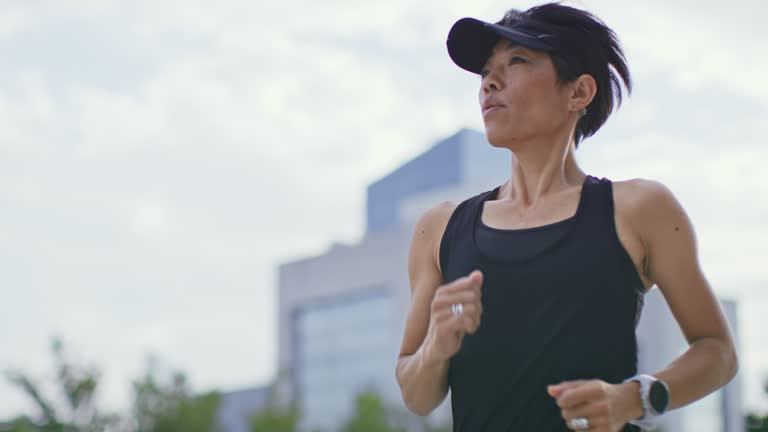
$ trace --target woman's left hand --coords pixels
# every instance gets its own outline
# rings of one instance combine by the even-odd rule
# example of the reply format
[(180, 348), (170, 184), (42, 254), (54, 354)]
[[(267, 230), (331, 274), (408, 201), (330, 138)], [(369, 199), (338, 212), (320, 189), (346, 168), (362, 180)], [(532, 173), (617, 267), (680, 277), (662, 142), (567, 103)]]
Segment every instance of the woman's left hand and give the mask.
[[(618, 432), (630, 421), (642, 416), (643, 412), (638, 383), (634, 382), (619, 384), (610, 384), (600, 380), (576, 380), (548, 386), (548, 393), (555, 398), (568, 428), (575, 431), (606, 432)], [(587, 419), (589, 428), (577, 428), (578, 424), (574, 425), (571, 421), (578, 418)]]

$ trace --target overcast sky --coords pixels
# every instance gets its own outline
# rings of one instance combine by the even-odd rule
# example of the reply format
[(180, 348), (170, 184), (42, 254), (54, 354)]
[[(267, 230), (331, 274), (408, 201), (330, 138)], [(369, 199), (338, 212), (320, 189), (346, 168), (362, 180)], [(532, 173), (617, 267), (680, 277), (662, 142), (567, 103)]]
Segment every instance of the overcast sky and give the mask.
[[(531, 1), (286, 0), (276, 1), (130, 0), (1, 0), (0, 5), (0, 311), (0, 369), (17, 366), (39, 377), (51, 371), (50, 337), (60, 334), (80, 359), (100, 365), (104, 372), (104, 400), (111, 406), (125, 406), (130, 394), (129, 381), (141, 372), (147, 353), (157, 353), (169, 364), (187, 371), (195, 388), (228, 390), (268, 383), (276, 366), (275, 292), (277, 264), (321, 252), (333, 242), (356, 242), (364, 230), (365, 186), (464, 126), (483, 130), (477, 101), (478, 78), (453, 66), (443, 44), (450, 25), (464, 15), (495, 21), (510, 7), (529, 8)], [(758, 382), (768, 375), (768, 265), (768, 204), (764, 168), (768, 155), (768, 61), (764, 20), (768, 5), (761, 0), (731, 2), (594, 0), (568, 4), (589, 8), (615, 29), (624, 45), (636, 85), (633, 95), (596, 136), (584, 142), (576, 156), (587, 173), (619, 180), (641, 176), (666, 183), (686, 208), (697, 230), (702, 267), (718, 294), (738, 300), (742, 369), (747, 407), (768, 409)], [(15, 389), (0, 379), (0, 419), (30, 407)]]

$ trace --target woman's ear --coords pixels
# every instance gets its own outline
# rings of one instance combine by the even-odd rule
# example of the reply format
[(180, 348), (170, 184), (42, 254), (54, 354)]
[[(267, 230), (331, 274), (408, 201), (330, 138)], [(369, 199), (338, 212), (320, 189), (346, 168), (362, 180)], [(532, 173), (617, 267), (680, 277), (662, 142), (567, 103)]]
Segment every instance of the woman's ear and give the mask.
[(590, 74), (582, 74), (573, 82), (570, 103), (572, 111), (578, 111), (588, 106), (594, 98), (597, 89), (595, 80)]

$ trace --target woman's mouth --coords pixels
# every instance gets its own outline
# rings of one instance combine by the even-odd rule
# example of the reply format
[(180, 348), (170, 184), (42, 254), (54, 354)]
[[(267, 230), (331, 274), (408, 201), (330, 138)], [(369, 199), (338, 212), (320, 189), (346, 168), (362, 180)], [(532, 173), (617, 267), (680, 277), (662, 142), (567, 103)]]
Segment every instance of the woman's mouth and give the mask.
[(492, 105), (483, 109), (482, 114), (484, 116), (489, 114), (490, 113), (498, 110), (504, 108), (504, 106), (500, 105)]

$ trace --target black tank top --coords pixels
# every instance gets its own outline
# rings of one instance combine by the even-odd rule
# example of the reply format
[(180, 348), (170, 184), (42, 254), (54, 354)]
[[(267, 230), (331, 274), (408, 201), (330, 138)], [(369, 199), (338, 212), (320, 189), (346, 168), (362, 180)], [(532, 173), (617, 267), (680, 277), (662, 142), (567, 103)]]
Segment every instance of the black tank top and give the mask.
[[(511, 260), (515, 261), (523, 259), (531, 255), (535, 255), (548, 248), (568, 231), (575, 217), (571, 217), (564, 220), (543, 226), (522, 229), (510, 230), (493, 228), (484, 224), (479, 217), (475, 235), (475, 241), (478, 249), (482, 250), (484, 254), (496, 260)], [(500, 188), (495, 188), (488, 200), (495, 199)]]
[[(547, 393), (547, 386), (569, 380), (598, 379), (617, 384), (637, 372), (637, 345), (635, 331), (643, 304), (644, 286), (630, 257), (619, 241), (615, 227), (611, 180), (586, 176), (575, 215), (565, 220), (548, 225), (520, 230), (500, 230), (483, 225), (481, 215), (485, 201), (497, 197), (500, 186), (461, 202), (450, 217), (441, 242), (439, 256), (444, 284), (480, 269), (484, 276), (482, 295), (483, 314), (480, 326), (474, 335), (465, 335), (459, 350), (450, 360), (448, 373), (454, 432), (569, 432), (554, 399)], [(641, 430), (628, 425), (624, 431)]]

